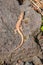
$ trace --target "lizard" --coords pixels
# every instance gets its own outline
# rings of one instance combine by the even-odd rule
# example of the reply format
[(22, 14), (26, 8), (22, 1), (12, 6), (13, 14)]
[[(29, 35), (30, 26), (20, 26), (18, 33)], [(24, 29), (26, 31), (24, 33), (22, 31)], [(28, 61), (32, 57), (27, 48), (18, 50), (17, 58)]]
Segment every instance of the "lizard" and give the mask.
[(20, 35), (22, 39), (21, 43), (19, 43), (21, 44), (17, 46), (14, 50), (16, 50), (22, 46), (23, 42), (23, 35), (21, 31), (20, 30), (20, 25), (21, 25), (24, 14), (24, 12), (21, 12), (21, 13), (16, 24), (16, 30)]

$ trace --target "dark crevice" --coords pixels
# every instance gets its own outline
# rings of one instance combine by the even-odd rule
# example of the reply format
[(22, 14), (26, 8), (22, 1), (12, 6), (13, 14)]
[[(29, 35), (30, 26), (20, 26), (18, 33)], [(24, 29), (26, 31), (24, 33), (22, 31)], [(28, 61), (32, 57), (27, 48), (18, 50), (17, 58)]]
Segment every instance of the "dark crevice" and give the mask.
[(8, 63), (5, 62), (7, 61), (4, 61), (3, 65), (11, 65)]
[(43, 65), (43, 59), (40, 59), (42, 63)]
[(43, 37), (43, 32), (42, 35)]
[(33, 63), (32, 61), (32, 65), (36, 65)]
[(43, 12), (43, 9), (41, 9), (42, 10)]
[(37, 44), (37, 46), (38, 44), (42, 52), (41, 45), (39, 44), (39, 40), (35, 37), (34, 36), (35, 41)]
[(37, 44), (37, 46), (38, 44), (42, 52), (41, 45), (39, 43), (39, 41), (37, 37), (38, 37), (38, 36), (41, 32), (41, 31), (36, 35), (34, 36), (34, 40)]
[(4, 65), (8, 65), (7, 64), (4, 60)]
[(23, 65), (27, 64), (25, 63), (27, 62), (23, 62)]
[(23, 0), (17, 0), (20, 6), (21, 5), (23, 4)]
[(35, 65), (32, 60), (30, 63), (29, 61), (30, 65), (32, 63), (32, 65)]
[(42, 59), (39, 57), (38, 57), (42, 63), (43, 65), (43, 59)]

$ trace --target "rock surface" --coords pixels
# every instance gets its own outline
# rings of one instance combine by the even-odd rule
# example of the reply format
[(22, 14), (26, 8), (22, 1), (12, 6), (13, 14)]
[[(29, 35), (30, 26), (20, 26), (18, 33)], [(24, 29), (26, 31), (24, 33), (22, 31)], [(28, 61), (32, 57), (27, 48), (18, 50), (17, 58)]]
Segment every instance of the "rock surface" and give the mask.
[[(25, 0), (23, 4), (21, 5), (20, 6), (17, 0), (0, 0), (0, 59), (4, 61), (5, 59), (9, 60), (8, 55), (9, 57), (10, 53), (12, 53), (12, 51), (15, 53), (16, 53), (16, 57), (14, 53), (14, 55), (12, 54), (11, 61), (11, 64), (14, 60), (15, 61), (14, 65), (18, 59), (22, 57), (23, 59), (21, 60), (26, 61), (30, 61), (33, 59), (31, 57), (35, 56), (33, 55), (38, 55), (39, 50), (40, 51), (35, 41), (34, 40), (33, 36), (32, 35), (33, 33), (37, 31), (37, 33), (41, 25), (41, 15), (35, 11), (30, 7), (30, 1), (29, 0)], [(16, 35), (14, 32), (15, 26), (18, 19), (18, 17), (20, 14), (20, 13), (22, 10), (25, 11), (24, 19), (22, 20), (23, 22), (22, 23), (23, 31), (22, 32), (24, 36), (25, 41), (24, 42), (23, 46), (17, 50), (17, 53), (14, 51), (13, 51), (14, 49), (14, 47), (15, 49), (17, 45), (18, 46), (21, 41), (21, 38), (19, 34), (17, 33)], [(24, 52), (23, 50), (24, 48)]]

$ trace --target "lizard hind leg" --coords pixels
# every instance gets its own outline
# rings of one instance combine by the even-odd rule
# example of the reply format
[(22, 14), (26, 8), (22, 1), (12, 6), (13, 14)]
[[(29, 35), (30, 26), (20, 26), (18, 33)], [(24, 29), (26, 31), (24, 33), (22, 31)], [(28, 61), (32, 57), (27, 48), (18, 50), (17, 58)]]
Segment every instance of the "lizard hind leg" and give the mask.
[(15, 28), (14, 30), (14, 34), (17, 34), (17, 30)]

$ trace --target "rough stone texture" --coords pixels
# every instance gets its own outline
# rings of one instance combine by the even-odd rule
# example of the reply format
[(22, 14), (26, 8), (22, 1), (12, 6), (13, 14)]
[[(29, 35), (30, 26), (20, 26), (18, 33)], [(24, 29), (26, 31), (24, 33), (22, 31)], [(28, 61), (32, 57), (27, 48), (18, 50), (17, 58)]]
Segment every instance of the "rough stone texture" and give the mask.
[[(5, 1), (7, 0), (2, 1), (4, 0), (0, 0), (0, 56), (4, 56), (3, 57), (7, 55), (8, 55), (9, 51), (10, 53), (11, 51), (14, 47), (14, 43), (15, 45), (18, 41), (17, 38), (18, 38), (18, 34), (17, 36), (15, 34), (14, 36), (14, 31), (13, 33), (17, 19), (20, 12), (19, 5), (17, 1), (15, 0), (10, 1), (12, 0), (8, 1), (10, 0)], [(16, 38), (17, 42), (15, 40)]]
[[(39, 30), (41, 23), (41, 18), (40, 14), (39, 14), (35, 11), (28, 5), (30, 5), (30, 1), (28, 0), (27, 0), (22, 4), (24, 5), (20, 5), (19, 6), (18, 1), (14, 0), (0, 0), (0, 60), (1, 58), (4, 62), (5, 58), (7, 62), (7, 60), (9, 60), (9, 57), (8, 57), (10, 54), (11, 52), (12, 54), (12, 56), (10, 56), (10, 58), (11, 61), (8, 61), (12, 63), (12, 65), (16, 63), (16, 62), (19, 58), (23, 60), (21, 61), (32, 61), (32, 57), (35, 56), (37, 56), (39, 52), (40, 51), (38, 46), (34, 40), (33, 36), (30, 35), (35, 32), (37, 30)], [(17, 50), (17, 51), (13, 51), (14, 50), (15, 47), (19, 45), (18, 44), (21, 42), (21, 38), (19, 34), (17, 33), (16, 35), (14, 32), (15, 26), (19, 15), (22, 10), (25, 11), (25, 15), (22, 23), (23, 31), (24, 32), (22, 32), (25, 37), (26, 37), (26, 41), (25, 39), (23, 46)], [(28, 24), (25, 23), (26, 20)], [(12, 53), (12, 50), (13, 52), (15, 53)]]

